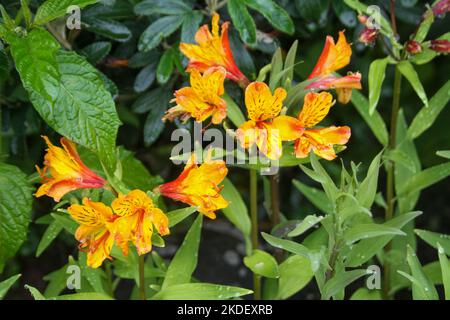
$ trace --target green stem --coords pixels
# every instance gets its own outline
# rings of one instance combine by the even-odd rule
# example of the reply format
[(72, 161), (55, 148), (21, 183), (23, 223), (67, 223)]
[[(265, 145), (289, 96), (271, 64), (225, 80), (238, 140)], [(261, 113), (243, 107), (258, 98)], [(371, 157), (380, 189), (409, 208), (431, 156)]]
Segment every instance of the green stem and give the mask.
[[(252, 246), (253, 250), (258, 249), (258, 230), (257, 201), (257, 171), (254, 169), (250, 169), (250, 209), (252, 229), (251, 232)], [(259, 276), (253, 273), (254, 293), (254, 300), (261, 300), (261, 280)]]
[[(390, 134), (388, 149), (393, 151), (396, 147), (397, 133), (397, 124), (400, 107), (400, 99), (402, 76), (397, 66), (395, 70), (394, 86), (393, 91), (393, 100), (391, 113)], [(387, 173), (386, 196), (387, 207), (385, 214), (385, 221), (392, 219), (394, 213), (395, 205), (394, 201), (395, 197), (394, 181), (395, 163), (390, 160), (387, 164)], [(384, 264), (384, 276), (383, 295), (385, 299), (391, 299), (390, 290), (390, 284), (391, 272), (388, 259), (385, 259)], [(391, 243), (388, 243), (385, 248), (385, 257), (391, 251)]]
[(145, 281), (145, 272), (144, 274), (145, 266), (145, 257), (146, 256), (142, 255), (140, 256), (139, 257), (139, 295), (141, 300), (146, 300)]
[[(271, 201), (270, 199), (271, 209), (271, 217), (272, 227), (274, 227), (280, 223), (280, 218), (279, 197), (279, 173), (270, 176), (270, 193)], [(274, 252), (275, 259), (280, 263), (282, 260), (282, 253), (281, 249), (276, 248)]]

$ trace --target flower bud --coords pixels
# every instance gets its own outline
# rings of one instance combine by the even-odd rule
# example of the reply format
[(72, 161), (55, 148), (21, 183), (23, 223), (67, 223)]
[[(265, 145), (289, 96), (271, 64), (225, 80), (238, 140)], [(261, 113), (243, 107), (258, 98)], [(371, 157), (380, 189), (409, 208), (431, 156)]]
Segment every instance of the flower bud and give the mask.
[(372, 45), (375, 41), (379, 33), (379, 30), (377, 29), (366, 28), (364, 29), (363, 29), (359, 36), (359, 37), (358, 41), (366, 45)]
[(436, 16), (442, 16), (446, 14), (446, 13), (450, 11), (450, 0), (441, 0), (432, 7), (433, 14)]
[(443, 53), (446, 54), (450, 53), (450, 41), (448, 40), (443, 40), (445, 39), (439, 40), (439, 39), (437, 40), (431, 40), (430, 49), (431, 49), (439, 53)]
[(411, 54), (418, 54), (418, 53), (422, 52), (422, 48), (419, 42), (418, 42), (414, 40), (410, 40), (406, 43), (405, 47), (406, 51)]

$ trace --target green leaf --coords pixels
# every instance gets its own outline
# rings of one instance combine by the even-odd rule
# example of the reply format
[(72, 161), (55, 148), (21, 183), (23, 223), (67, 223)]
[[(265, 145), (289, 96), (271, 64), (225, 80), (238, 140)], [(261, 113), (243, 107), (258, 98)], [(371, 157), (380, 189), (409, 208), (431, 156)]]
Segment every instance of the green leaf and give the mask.
[(379, 153), (372, 161), (370, 165), (366, 176), (364, 180), (363, 180), (358, 188), (358, 192), (356, 196), (359, 203), (365, 208), (370, 209), (375, 199), (378, 183), (379, 170), (380, 166), (380, 161), (382, 153)]
[(442, 151), (437, 151), (436, 154), (437, 155), (446, 159), (450, 159), (450, 150), (440, 150)]
[(253, 273), (269, 278), (278, 278), (279, 274), (278, 265), (275, 259), (269, 254), (263, 251), (259, 250), (254, 250), (252, 254), (244, 258), (244, 263)]
[(438, 294), (435, 288), (431, 282), (428, 278), (424, 273), (417, 257), (412, 248), (408, 244), (407, 249), (407, 262), (410, 267), (412, 276), (418, 281), (413, 283), (412, 287), (413, 297), (414, 300), (438, 300), (439, 298)]
[(281, 7), (272, 0), (244, 0), (245, 4), (264, 16), (268, 20), (272, 26), (281, 31), (290, 35), (294, 34), (295, 28), (294, 23), (287, 12)]
[(331, 203), (324, 192), (320, 190), (306, 185), (297, 180), (293, 180), (294, 186), (315, 206), (324, 213), (329, 214), (333, 213), (333, 207)]
[(350, 271), (344, 271), (336, 274), (328, 281), (324, 284), (322, 295), (324, 299), (328, 300), (333, 296), (339, 293), (347, 287), (348, 285), (367, 274), (367, 270), (363, 269), (357, 269)]
[[(375, 238), (361, 240), (360, 242), (354, 245), (347, 258), (346, 266), (351, 267), (357, 267), (361, 265), (367, 261), (385, 247), (385, 246), (395, 235), (391, 233), (390, 235), (382, 236)], [(420, 212), (411, 212), (404, 214), (400, 215), (384, 223), (384, 226), (391, 227), (399, 229), (403, 228), (406, 224), (414, 219), (422, 213)]]
[(30, 291), (31, 295), (33, 296), (34, 300), (46, 300), (46, 299), (39, 291), (39, 290), (31, 286), (27, 285), (25, 285), (25, 288)]
[(182, 244), (177, 251), (169, 266), (161, 289), (164, 290), (175, 285), (180, 284), (188, 283), (191, 281), (191, 277), (197, 265), (198, 251), (200, 240), (203, 215), (199, 214), (187, 234)]
[(28, 5), (28, 0), (20, 0), (21, 6), (21, 12), (24, 18), (26, 27), (29, 28), (31, 25), (32, 14)]
[(438, 247), (438, 252), (442, 275), (442, 281), (444, 286), (445, 298), (446, 300), (450, 300), (450, 262), (445, 253), (443, 248), (441, 247), (439, 243), (437, 243)]
[(449, 79), (430, 100), (428, 108), (422, 108), (415, 117), (412, 122), (408, 130), (408, 138), (414, 139), (418, 137), (425, 131), (430, 128), (441, 112), (448, 103), (450, 99), (450, 81)]
[(244, 1), (240, 0), (229, 0), (227, 4), (228, 11), (230, 15), (233, 25), (238, 31), (242, 40), (246, 43), (252, 45), (256, 43), (256, 25), (252, 17), (248, 11)]
[(170, 228), (176, 225), (185, 219), (193, 213), (197, 211), (197, 207), (186, 207), (188, 208), (179, 209), (168, 212), (166, 214), (169, 220), (169, 226)]
[(329, 0), (295, 0), (295, 4), (300, 15), (300, 16), (309, 21), (313, 20), (317, 21), (322, 20), (324, 16), (326, 17), (328, 10), (330, 2)]
[(404, 232), (397, 228), (391, 227), (381, 224), (376, 224), (372, 223), (370, 224), (358, 224), (347, 229), (344, 233), (344, 238), (347, 244), (350, 245), (359, 240), (388, 235), (406, 235)]
[(293, 255), (280, 264), (279, 269), (279, 279), (278, 294), (277, 298), (282, 300), (287, 299), (299, 291), (307, 285), (313, 278), (314, 274), (311, 268), (311, 264), (308, 258), (296, 255)]
[(274, 54), (271, 61), (271, 68), (270, 75), (269, 86), (272, 92), (278, 87), (278, 84), (281, 79), (280, 74), (282, 73), (283, 69), (283, 61), (281, 48), (278, 48)]
[(139, 51), (149, 51), (153, 49), (158, 46), (161, 42), (163, 38), (167, 37), (177, 30), (181, 25), (183, 23), (183, 19), (178, 16), (166, 16), (161, 18), (160, 18), (154, 22), (141, 34), (138, 45)]
[(425, 91), (417, 73), (414, 68), (412, 64), (408, 61), (401, 61), (401, 62), (397, 64), (397, 67), (405, 78), (407, 79), (417, 94), (424, 104), (425, 107), (428, 108), (428, 99), (426, 95)]
[(155, 142), (162, 132), (165, 126), (164, 121), (163, 123), (162, 118), (169, 105), (170, 98), (171, 94), (170, 89), (172, 88), (160, 87), (160, 93), (157, 97), (153, 102), (153, 106), (148, 115), (146, 121), (144, 125), (144, 142), (146, 146), (150, 146)]
[(450, 175), (450, 162), (445, 163), (428, 168), (414, 175), (407, 180), (401, 189), (399, 193), (402, 194), (407, 194), (416, 192), (426, 188), (444, 179)]
[(239, 107), (233, 100), (229, 95), (225, 94), (222, 97), (225, 101), (227, 105), (227, 116), (236, 127), (238, 127), (246, 121), (246, 120), (240, 108)]
[(120, 22), (113, 20), (94, 17), (89, 17), (87, 18), (83, 18), (83, 22), (86, 26), (86, 29), (94, 33), (115, 41), (124, 43), (130, 40), (132, 36), (131, 30), (124, 24)]
[(290, 86), (290, 82), (294, 79), (294, 69), (297, 52), (298, 46), (298, 40), (295, 40), (288, 52), (286, 56), (284, 66), (284, 70), (289, 70), (283, 75), (282, 82), (284, 88), (288, 87), (288, 83)]
[[(393, 150), (387, 150), (387, 152), (385, 156), (385, 158), (394, 162), (398, 165), (401, 165), (411, 172), (417, 171), (416, 170), (416, 165), (413, 159), (412, 160), (410, 156), (400, 149), (395, 149)], [(404, 140), (407, 141), (409, 140)]]
[(42, 25), (66, 14), (69, 7), (76, 4), (79, 8), (83, 8), (91, 4), (97, 3), (100, 0), (46, 0), (38, 9), (34, 21), (34, 25)]
[(372, 131), (377, 139), (383, 146), (387, 146), (388, 142), (388, 132), (384, 121), (380, 114), (375, 110), (371, 116), (369, 110), (369, 103), (366, 97), (365, 97), (358, 91), (354, 90), (352, 94), (352, 98), (351, 99), (352, 103), (358, 112), (365, 121)]
[(114, 299), (107, 295), (101, 293), (95, 292), (85, 292), (81, 293), (78, 293), (62, 295), (51, 299), (49, 300), (114, 300)]
[(156, 14), (169, 15), (181, 15), (187, 13), (192, 9), (190, 5), (185, 1), (179, 0), (146, 0), (137, 4), (134, 8), (134, 12), (138, 15), (152, 15)]
[(133, 87), (135, 92), (140, 93), (144, 92), (145, 91), (153, 84), (155, 79), (156, 79), (156, 73), (157, 63), (153, 62), (143, 68), (138, 74), (135, 79), (134, 85)]
[(358, 22), (357, 17), (355, 11), (350, 8), (342, 1), (331, 1), (332, 7), (337, 17), (338, 17), (342, 24), (343, 24), (347, 27), (353, 28), (357, 26)]
[(43, 278), (44, 280), (49, 282), (45, 289), (44, 296), (48, 298), (49, 297), (54, 297), (58, 295), (64, 290), (67, 288), (67, 280), (68, 276), (67, 269), (69, 265), (67, 264), (63, 266), (63, 267), (48, 274)]
[(59, 234), (63, 229), (63, 226), (61, 225), (55, 220), (48, 226), (41, 239), (39, 243), (38, 247), (36, 251), (36, 257), (39, 257), (42, 253), (53, 241)]
[(111, 50), (112, 46), (111, 42), (105, 41), (98, 41), (100, 42), (95, 42), (87, 46), (80, 50), (80, 54), (81, 54), (86, 57), (88, 61), (92, 64), (96, 64), (103, 60), (109, 53)]
[(356, 290), (350, 298), (350, 300), (382, 300), (380, 290), (370, 290), (366, 288), (358, 288), (360, 289)]
[(253, 293), (252, 291), (247, 289), (237, 287), (218, 285), (207, 283), (188, 283), (184, 284), (175, 284), (167, 288), (163, 289), (153, 296), (151, 300), (220, 300), (236, 298)]
[(78, 264), (81, 270), (82, 276), (87, 280), (94, 290), (98, 293), (106, 294), (103, 284), (103, 279), (106, 279), (106, 275), (100, 267), (95, 269), (87, 266), (87, 254), (84, 252), (79, 252), (79, 262)]
[(232, 183), (229, 179), (225, 178), (223, 182), (223, 188), (221, 192), (222, 195), (229, 203), (228, 207), (221, 209), (227, 218), (231, 222), (245, 235), (243, 236), (249, 236), (251, 231), (251, 224), (247, 208), (239, 192)]
[(157, 67), (156, 73), (156, 77), (159, 84), (163, 84), (167, 83), (171, 76), (174, 68), (174, 55), (175, 53), (173, 48), (170, 49), (165, 51), (160, 60)]
[(6, 260), (14, 256), (27, 237), (28, 225), (30, 221), (30, 216), (32, 208), (32, 190), (28, 182), (26, 175), (16, 167), (8, 164), (0, 163), (0, 254), (0, 274), (2, 271)]
[(416, 229), (414, 231), (420, 238), (433, 247), (437, 249), (438, 249), (438, 242), (440, 246), (443, 250), (444, 250), (446, 254), (450, 256), (450, 236), (448, 235), (428, 231), (424, 230)]
[(195, 41), (195, 35), (200, 26), (201, 23), (203, 19), (203, 15), (200, 11), (194, 10), (195, 11), (190, 11), (183, 16), (183, 21), (181, 35), (181, 42), (186, 43), (194, 43)]
[(383, 82), (385, 78), (386, 68), (389, 61), (388, 57), (384, 58), (375, 60), (370, 64), (369, 71), (368, 79), (369, 87), (369, 113), (372, 117), (374, 110), (375, 112), (380, 96)]
[(75, 234), (76, 229), (78, 228), (78, 224), (73, 220), (71, 219), (69, 215), (63, 215), (52, 213), (51, 216), (67, 231), (72, 234)]
[(423, 20), (421, 21), (414, 37), (414, 40), (420, 43), (424, 41), (430, 29), (430, 28), (434, 21), (434, 15), (432, 9), (428, 9), (423, 15)]
[(308, 230), (313, 227), (323, 219), (323, 216), (309, 215), (303, 219), (301, 223), (300, 223), (290, 232), (288, 234), (289, 237), (294, 237), (298, 236), (302, 234)]
[(11, 287), (21, 276), (21, 274), (17, 274), (1, 282), (0, 283), (0, 300), (2, 300), (5, 296)]

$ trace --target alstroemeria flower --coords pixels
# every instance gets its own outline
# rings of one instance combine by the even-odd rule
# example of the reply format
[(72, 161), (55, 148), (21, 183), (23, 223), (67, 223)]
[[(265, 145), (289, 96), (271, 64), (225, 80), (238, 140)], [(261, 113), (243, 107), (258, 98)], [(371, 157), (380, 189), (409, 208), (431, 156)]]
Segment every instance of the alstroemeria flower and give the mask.
[[(321, 90), (337, 89), (338, 91), (342, 89), (361, 89), (361, 75), (358, 73), (349, 73), (349, 75), (342, 77), (333, 76), (333, 72), (343, 68), (349, 64), (352, 52), (350, 44), (347, 41), (344, 32), (340, 31), (337, 43), (336, 44), (331, 36), (327, 36), (324, 48), (315, 67), (307, 79), (316, 79), (306, 87), (306, 89)], [(351, 97), (351, 91), (347, 90), (347, 99), (348, 101), (349, 92)]]
[(83, 205), (73, 204), (68, 208), (68, 212), (74, 220), (80, 224), (75, 233), (75, 238), (80, 242), (79, 246), (81, 250), (87, 250), (87, 265), (93, 268), (98, 268), (106, 258), (111, 259), (109, 255), (114, 243), (114, 237), (112, 231), (112, 227), (114, 220), (114, 216), (112, 210), (101, 202), (94, 202), (84, 197), (83, 201)]
[[(336, 145), (343, 145), (347, 143), (351, 134), (350, 128), (346, 126), (341, 127), (331, 126), (326, 128), (316, 129), (306, 129), (298, 140), (295, 141), (295, 155), (299, 158), (304, 158), (308, 156), (311, 150), (313, 150), (315, 154), (325, 159), (330, 160), (334, 159), (336, 156), (333, 146)], [(306, 128), (312, 128), (323, 120), (328, 113), (334, 102), (331, 94), (327, 92), (316, 93), (310, 92), (305, 97), (303, 107), (298, 117), (300, 124)]]
[(226, 75), (226, 70), (221, 67), (208, 69), (202, 76), (198, 70), (192, 70), (190, 77), (190, 87), (185, 87), (175, 92), (175, 101), (177, 105), (169, 109), (163, 119), (172, 121), (179, 116), (182, 121), (186, 121), (192, 116), (196, 121), (201, 122), (212, 116), (212, 124), (220, 124), (226, 116), (227, 110), (226, 102), (221, 97), (224, 93), (224, 82)]
[(215, 12), (212, 18), (212, 34), (210, 31), (208, 25), (203, 25), (197, 32), (195, 36), (196, 44), (181, 43), (179, 48), (182, 53), (190, 59), (187, 71), (190, 71), (196, 69), (203, 72), (212, 67), (222, 67), (226, 69), (228, 78), (244, 86), (250, 82), (239, 69), (235, 63), (229, 42), (228, 33), (229, 22), (222, 23), (221, 34), (219, 32), (219, 15)]
[(167, 216), (158, 208), (154, 204), (151, 198), (144, 192), (140, 190), (132, 190), (127, 195), (119, 194), (118, 198), (113, 201), (111, 206), (118, 217), (114, 223), (114, 233), (117, 244), (127, 256), (128, 252), (128, 242), (130, 241), (136, 246), (138, 254), (142, 255), (151, 251), (152, 247), (152, 237), (155, 227), (157, 232), (162, 236), (170, 233), (168, 228), (169, 222)]
[(295, 118), (287, 116), (279, 116), (283, 106), (283, 102), (287, 94), (283, 88), (277, 88), (272, 96), (269, 86), (262, 82), (253, 82), (246, 88), (245, 95), (245, 103), (247, 108), (249, 121), (242, 124), (238, 129), (236, 133), (237, 138), (243, 148), (249, 148), (256, 143), (257, 146), (262, 153), (266, 155), (269, 159), (276, 160), (282, 155), (282, 141), (288, 141), (297, 139), (301, 134), (303, 129)]
[[(44, 183), (40, 186), (35, 195), (36, 197), (40, 197), (44, 195), (51, 197), (58, 202), (62, 196), (71, 191), (82, 188), (102, 188), (105, 184), (105, 180), (89, 169), (81, 160), (78, 154), (74, 143), (63, 137), (60, 141), (63, 148), (53, 145), (47, 136), (43, 136), (48, 146), (47, 152), (44, 158), (44, 168), (40, 169), (37, 165), (36, 167)], [(48, 171), (50, 177), (46, 176)]]
[(221, 188), (219, 185), (227, 175), (228, 171), (224, 161), (220, 160), (212, 160), (208, 157), (199, 167), (197, 164), (195, 154), (192, 154), (183, 171), (175, 180), (164, 184), (158, 187), (160, 194), (174, 200), (183, 202), (192, 206), (197, 206), (199, 212), (212, 219), (216, 218), (215, 211), (228, 207), (229, 202), (220, 194)]

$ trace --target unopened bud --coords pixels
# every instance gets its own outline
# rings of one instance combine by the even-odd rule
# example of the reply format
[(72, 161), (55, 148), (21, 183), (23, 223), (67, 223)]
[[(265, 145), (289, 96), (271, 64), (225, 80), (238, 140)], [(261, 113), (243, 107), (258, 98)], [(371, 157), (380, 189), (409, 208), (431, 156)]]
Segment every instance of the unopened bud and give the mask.
[(443, 53), (446, 54), (450, 53), (450, 41), (448, 40), (432, 40), (429, 48), (439, 53)]
[(418, 54), (418, 53), (422, 52), (422, 48), (419, 42), (418, 42), (414, 40), (410, 40), (406, 43), (405, 47), (406, 51), (411, 54)]
[(376, 29), (367, 28), (363, 29), (359, 36), (359, 38), (358, 40), (362, 43), (367, 44), (365, 45), (370, 45), (374, 43), (378, 35), (379, 31), (379, 30)]
[(432, 7), (433, 14), (436, 16), (440, 16), (439, 17), (444, 15), (448, 12), (450, 11), (450, 0), (441, 0)]

